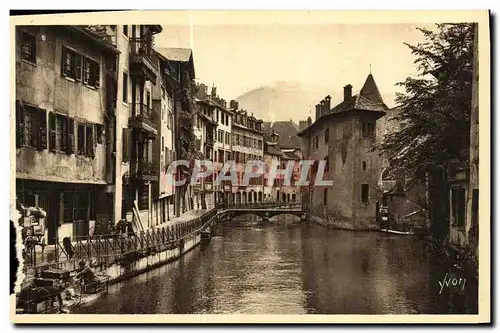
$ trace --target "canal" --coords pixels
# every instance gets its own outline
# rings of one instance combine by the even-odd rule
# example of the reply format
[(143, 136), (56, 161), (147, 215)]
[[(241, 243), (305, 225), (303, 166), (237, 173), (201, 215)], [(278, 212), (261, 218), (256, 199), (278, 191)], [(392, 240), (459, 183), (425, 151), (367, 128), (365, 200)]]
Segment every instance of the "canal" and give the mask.
[(329, 229), (315, 224), (307, 225), (294, 224), (284, 216), (265, 225), (249, 221), (232, 221), (219, 224), (211, 241), (194, 249), (179, 260), (110, 287), (108, 294), (92, 302), (75, 309), (74, 313), (127, 314), (245, 313), (254, 314), (401, 314), (422, 313), (426, 314), (477, 313), (477, 283), (467, 279), (464, 285), (442, 284), (444, 278), (460, 278), (459, 274), (445, 264), (440, 256), (432, 253), (426, 241), (409, 236), (389, 235), (378, 232), (357, 232)]

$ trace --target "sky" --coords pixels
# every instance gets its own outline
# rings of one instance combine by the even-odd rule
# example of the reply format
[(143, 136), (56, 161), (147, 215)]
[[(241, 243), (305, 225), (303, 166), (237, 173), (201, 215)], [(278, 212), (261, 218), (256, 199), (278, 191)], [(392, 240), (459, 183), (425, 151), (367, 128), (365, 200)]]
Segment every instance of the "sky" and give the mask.
[[(246, 92), (262, 86), (272, 85), (276, 82), (294, 82), (302, 85), (323, 87), (338, 92), (347, 84), (353, 85), (353, 92), (357, 94), (371, 70), (381, 93), (385, 96), (394, 96), (396, 91), (402, 90), (394, 84), (416, 74), (414, 57), (404, 42), (414, 44), (422, 40), (422, 35), (415, 27), (432, 27), (432, 24), (340, 24), (316, 22), (312, 19), (292, 22), (277, 22), (273, 19), (257, 20), (253, 23), (248, 18), (239, 23), (236, 12), (230, 19), (208, 20), (199, 16), (195, 19), (191, 16), (186, 24), (163, 24), (163, 32), (155, 37), (155, 44), (159, 47), (180, 47), (193, 48), (196, 79), (210, 86), (215, 83), (219, 95), (226, 100), (233, 99)], [(394, 106), (393, 100), (385, 100), (389, 107)]]

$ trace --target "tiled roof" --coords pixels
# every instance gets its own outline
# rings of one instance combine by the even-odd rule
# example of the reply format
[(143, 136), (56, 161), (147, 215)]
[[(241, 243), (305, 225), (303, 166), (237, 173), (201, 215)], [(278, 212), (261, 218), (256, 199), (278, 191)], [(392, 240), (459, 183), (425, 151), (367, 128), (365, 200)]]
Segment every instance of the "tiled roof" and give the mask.
[(280, 156), (284, 155), (283, 154), (281, 151), (273, 146), (266, 145), (265, 150), (265, 154)]
[(171, 61), (185, 62), (189, 61), (192, 54), (192, 50), (187, 48), (156, 48), (156, 51), (159, 53), (167, 59)]
[[(303, 145), (301, 139), (297, 136), (298, 130), (298, 125), (291, 121), (278, 121), (271, 124), (266, 131), (269, 136), (273, 131), (279, 135), (279, 143), (278, 143), (280, 147), (293, 148), (299, 148)], [(263, 123), (263, 128), (266, 128), (268, 123)]]
[(358, 95), (354, 95), (349, 99), (343, 101), (334, 107), (328, 112), (324, 114), (311, 125), (301, 131), (299, 135), (304, 134), (313, 128), (323, 119), (331, 115), (355, 110), (362, 111), (369, 111), (384, 114), (388, 109), (382, 98), (380, 93), (377, 87), (372, 74), (369, 74), (363, 86)]

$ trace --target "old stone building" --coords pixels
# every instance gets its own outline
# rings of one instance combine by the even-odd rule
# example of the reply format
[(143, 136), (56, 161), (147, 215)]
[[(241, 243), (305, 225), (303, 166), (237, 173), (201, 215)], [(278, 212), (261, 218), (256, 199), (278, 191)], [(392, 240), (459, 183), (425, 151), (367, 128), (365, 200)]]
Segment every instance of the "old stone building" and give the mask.
[[(316, 118), (314, 122), (298, 134), (303, 140), (303, 151), (306, 158), (318, 161), (324, 160), (326, 165), (323, 179), (333, 181), (333, 185), (327, 186), (311, 185), (309, 195), (304, 196), (304, 204), (310, 208), (312, 218), (337, 225), (341, 227), (356, 229), (365, 229), (378, 228), (376, 219), (377, 213), (377, 203), (381, 198), (381, 194), (378, 188), (378, 181), (381, 170), (381, 162), (379, 154), (371, 150), (376, 140), (376, 123), (379, 118), (385, 115), (388, 108), (383, 101), (372, 74), (369, 74), (358, 95), (352, 95), (352, 86), (347, 84), (344, 88), (344, 97), (342, 102), (331, 109), (331, 96), (326, 96), (316, 107)], [(314, 177), (315, 166), (312, 171)]]
[[(194, 136), (193, 129), (187, 123), (188, 120), (194, 118), (195, 109), (196, 87), (194, 82), (195, 72), (193, 53), (191, 49), (185, 48), (157, 48), (157, 53), (160, 54), (163, 62), (168, 62), (168, 67), (162, 66), (164, 72), (167, 68), (171, 73), (163, 77), (166, 81), (171, 79), (177, 84), (177, 88), (172, 92), (173, 120), (173, 130), (175, 134), (173, 149), (175, 153), (170, 161), (177, 159), (188, 159), (191, 152), (188, 146), (190, 139)], [(190, 186), (175, 189), (173, 206), (175, 210), (175, 215), (178, 216), (182, 213), (194, 208), (193, 193), (192, 188)], [(181, 169), (177, 167), (177, 172), (176, 177), (180, 177)], [(166, 95), (164, 100), (168, 103), (168, 99)], [(168, 202), (172, 205), (172, 201)]]
[[(214, 161), (215, 152), (214, 151), (214, 147), (217, 136), (217, 131), (218, 123), (215, 119), (218, 109), (216, 102), (212, 100), (211, 96), (208, 92), (207, 86), (199, 83), (197, 93), (197, 99), (198, 111), (196, 117), (194, 133), (196, 137), (196, 146), (205, 160)], [(196, 200), (202, 208), (205, 207), (213, 207), (216, 201), (215, 194), (214, 177), (213, 175), (200, 179), (198, 194)]]
[(113, 182), (114, 166), (112, 162), (114, 129), (113, 118), (115, 107), (118, 50), (113, 41), (101, 37), (86, 27), (74, 26), (16, 26), (16, 110), (16, 195), (18, 203), (27, 206), (39, 206), (47, 211), (46, 241), (49, 245), (64, 237), (86, 237), (90, 234), (107, 233), (107, 219), (113, 220)]
[(230, 201), (234, 200), (235, 203), (254, 203), (263, 201), (264, 181), (264, 177), (254, 178), (250, 178), (249, 185), (243, 185), (242, 182), (245, 177), (245, 172), (246, 164), (252, 161), (263, 161), (264, 151), (264, 139), (262, 129), (262, 120), (254, 118), (253, 114), (249, 115), (247, 111), (239, 109), (238, 101), (230, 101), (230, 108), (234, 113), (232, 125), (232, 157), (236, 164), (238, 179), (238, 184), (232, 184)]

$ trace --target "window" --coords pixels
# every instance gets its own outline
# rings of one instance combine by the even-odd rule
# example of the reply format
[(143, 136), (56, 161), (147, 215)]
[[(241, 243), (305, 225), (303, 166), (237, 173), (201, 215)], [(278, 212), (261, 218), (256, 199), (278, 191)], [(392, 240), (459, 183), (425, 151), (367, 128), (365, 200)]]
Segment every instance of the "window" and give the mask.
[(74, 119), (66, 117), (68, 116), (53, 113), (49, 113), (49, 121), (50, 143), (49, 148), (51, 152), (65, 152), (68, 154), (74, 153)]
[(327, 206), (328, 198), (328, 188), (324, 188), (323, 193), (323, 205), (326, 206)]
[(173, 125), (173, 115), (172, 111), (169, 110), (168, 114), (167, 127), (169, 129), (171, 129)]
[(47, 129), (46, 110), (24, 104), (22, 101), (16, 100), (16, 147), (30, 147), (42, 150), (47, 148)]
[(225, 117), (226, 121), (226, 125), (229, 125), (229, 117), (227, 114)]
[(84, 58), (84, 73), (83, 82), (88, 85), (93, 87), (97, 87), (99, 86), (100, 76), (100, 68), (99, 63), (95, 61), (88, 58)]
[(225, 136), (225, 143), (229, 145), (230, 143), (230, 133), (226, 133)]
[(327, 172), (328, 174), (329, 170), (329, 160), (328, 156), (325, 156), (324, 161), (325, 159), (325, 172)]
[(74, 220), (74, 192), (64, 192), (63, 195), (63, 205), (64, 209), (63, 222), (73, 222)]
[(94, 158), (95, 154), (95, 143), (97, 143), (97, 134), (93, 124), (78, 124), (78, 147), (77, 151), (78, 155), (85, 156), (92, 158)]
[(364, 161), (363, 160), (362, 165), (363, 170), (366, 170), (366, 162)]
[(128, 25), (124, 25), (123, 28), (123, 34), (128, 37)]
[(367, 184), (362, 184), (361, 187), (362, 185), (361, 201), (364, 203), (368, 203), (369, 195), (369, 185)]
[(219, 122), (219, 110), (216, 110), (216, 121)]
[(326, 129), (325, 132), (325, 136), (324, 141), (326, 145), (329, 141), (329, 129)]
[(464, 228), (465, 224), (466, 197), (466, 190), (462, 188), (452, 189), (452, 201), (453, 221), (453, 225), (458, 228)]
[(36, 37), (26, 32), (22, 32), (22, 36), (21, 55), (22, 59), (31, 63), (36, 64)]
[(225, 133), (221, 130), (218, 130), (218, 141), (222, 143), (223, 143), (223, 133)]
[[(82, 72), (82, 56), (77, 53), (77, 52), (73, 50), (63, 46), (62, 48), (61, 67), (62, 65), (61, 71), (62, 75), (66, 77), (71, 78), (75, 80), (81, 80)], [(90, 77), (90, 71), (89, 74)]]
[(123, 81), (122, 94), (122, 98), (123, 102), (128, 103), (128, 73), (124, 72), (123, 73)]
[(362, 125), (362, 136), (365, 138), (374, 138), (375, 136), (375, 123), (371, 122), (363, 122)]

